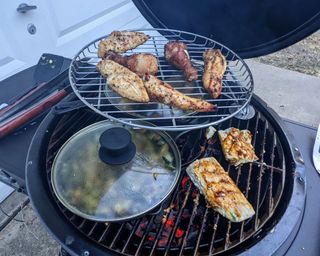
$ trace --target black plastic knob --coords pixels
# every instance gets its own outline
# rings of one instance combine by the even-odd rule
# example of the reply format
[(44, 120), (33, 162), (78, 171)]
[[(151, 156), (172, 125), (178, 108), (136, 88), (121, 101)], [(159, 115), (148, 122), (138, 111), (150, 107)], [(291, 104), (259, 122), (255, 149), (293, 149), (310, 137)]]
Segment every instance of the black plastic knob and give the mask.
[(124, 128), (119, 127), (116, 127), (105, 130), (101, 135), (99, 140), (100, 144), (99, 155), (100, 159), (105, 163), (111, 165), (120, 165), (125, 164), (131, 161), (135, 155), (136, 151), (136, 147), (132, 141), (130, 132)]

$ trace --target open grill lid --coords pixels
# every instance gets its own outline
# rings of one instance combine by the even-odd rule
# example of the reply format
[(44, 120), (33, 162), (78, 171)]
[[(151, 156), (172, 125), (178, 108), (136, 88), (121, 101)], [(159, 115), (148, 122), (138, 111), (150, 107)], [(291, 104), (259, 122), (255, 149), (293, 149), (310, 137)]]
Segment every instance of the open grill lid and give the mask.
[(225, 1), (221, 0), (209, 1), (199, 1), (187, 0), (182, 2), (178, 0), (162, 1), (155, 1), (133, 0), (134, 3), (143, 15), (150, 23), (153, 27), (160, 28), (169, 28), (192, 32), (198, 34), (211, 38), (227, 46), (243, 58), (248, 58), (265, 55), (274, 52), (291, 45), (303, 39), (320, 28), (320, 4), (319, 0), (307, 0), (302, 2), (298, 0), (284, 0), (280, 1), (276, 0), (260, 1), (249, 0), (237, 1)]

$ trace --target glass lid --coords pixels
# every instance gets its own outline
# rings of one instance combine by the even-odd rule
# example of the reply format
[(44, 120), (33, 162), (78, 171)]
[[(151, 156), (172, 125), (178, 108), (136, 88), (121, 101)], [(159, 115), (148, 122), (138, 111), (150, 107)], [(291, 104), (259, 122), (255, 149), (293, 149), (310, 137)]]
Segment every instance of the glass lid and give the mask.
[(179, 151), (170, 136), (162, 132), (130, 127), (114, 123), (108, 120), (96, 123), (83, 129), (74, 135), (62, 146), (57, 154), (52, 167), (52, 183), (55, 194), (64, 206), (77, 215), (92, 220), (105, 222), (127, 220), (148, 212), (164, 201), (176, 185), (180, 172), (181, 165)]

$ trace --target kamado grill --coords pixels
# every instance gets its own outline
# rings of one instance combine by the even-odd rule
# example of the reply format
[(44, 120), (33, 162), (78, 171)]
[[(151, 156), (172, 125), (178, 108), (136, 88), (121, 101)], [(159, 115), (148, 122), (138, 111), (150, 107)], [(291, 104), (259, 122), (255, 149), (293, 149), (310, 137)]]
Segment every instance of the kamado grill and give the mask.
[[(28, 193), (34, 208), (53, 236), (59, 241), (63, 248), (62, 254), (87, 256), (94, 255), (283, 255), (287, 252), (299, 229), (303, 216), (306, 197), (306, 189), (304, 163), (291, 134), (277, 114), (272, 110), (259, 98), (253, 94), (253, 80), (250, 70), (241, 57), (251, 57), (278, 50), (303, 38), (319, 28), (319, 15), (312, 12), (299, 12), (299, 16), (288, 17), (293, 25), (282, 24), (273, 34), (260, 23), (266, 18), (263, 14), (256, 18), (258, 22), (251, 24), (242, 11), (236, 21), (242, 20), (249, 29), (229, 30), (237, 35), (242, 34), (238, 47), (230, 33), (221, 32), (221, 22), (219, 28), (207, 19), (209, 26), (190, 25), (183, 19), (174, 19), (175, 27), (171, 15), (164, 15), (164, 7), (155, 3), (148, 5), (142, 1), (133, 1), (152, 25), (161, 29), (139, 29), (150, 37), (147, 42), (126, 53), (151, 53), (157, 56), (159, 64), (158, 77), (174, 86), (178, 90), (190, 96), (202, 98), (218, 106), (216, 111), (203, 113), (181, 111), (153, 101), (146, 103), (128, 102), (108, 88), (105, 80), (96, 69), (98, 43), (103, 37), (97, 39), (83, 47), (72, 60), (69, 71), (69, 79), (73, 92), (51, 110), (41, 123), (31, 143), (26, 163), (26, 181)], [(69, 210), (56, 195), (52, 179), (52, 169), (56, 157), (63, 146), (75, 134), (90, 125), (106, 119), (123, 126), (130, 126), (134, 129), (159, 130), (167, 132), (175, 143), (181, 156), (181, 168), (176, 185), (157, 207), (136, 217), (127, 220), (104, 222), (86, 218)], [(208, 207), (204, 197), (194, 185), (184, 170), (194, 160), (210, 156), (215, 157), (227, 172), (254, 208), (255, 213), (253, 217), (238, 223), (231, 222)], [(232, 127), (250, 130), (253, 136), (252, 143), (259, 161), (238, 167), (231, 166), (224, 158), (217, 134), (207, 140), (206, 135), (208, 126), (214, 126), (218, 131)], [(223, 88), (221, 96), (213, 100), (202, 87), (201, 76), (203, 69), (202, 53), (209, 48), (220, 49), (227, 61), (227, 69), (223, 78)], [(183, 72), (172, 67), (164, 58), (164, 44), (170, 40), (183, 41), (188, 47), (191, 62), (198, 71), (199, 79), (192, 83), (186, 83)], [(193, 19), (198, 22), (206, 9), (199, 3), (199, 12)], [(233, 17), (233, 7), (224, 6), (224, 10)], [(187, 13), (191, 3), (187, 0), (182, 9)], [(257, 27), (262, 28), (255, 38), (249, 30), (257, 31)], [(252, 12), (255, 6), (246, 3), (246, 8)], [(218, 40), (221, 44), (211, 39), (216, 31)], [(185, 32), (175, 29), (165, 29), (170, 26), (191, 32)], [(207, 8), (217, 8), (216, 3), (210, 3)], [(265, 10), (271, 10), (273, 6), (265, 6)], [(217, 19), (221, 18), (222, 12), (217, 14)], [(223, 18), (227, 27), (231, 24)], [(154, 15), (156, 8), (159, 16)], [(178, 1), (171, 1), (175, 6)], [(236, 49), (237, 54), (230, 49)]]
[[(41, 183), (48, 199), (38, 198), (40, 194), (36, 193), (36, 201), (48, 201), (61, 217), (77, 234), (77, 238), (73, 235), (66, 235), (64, 243), (71, 247), (77, 246), (79, 237), (93, 244), (82, 253), (99, 254), (98, 251), (112, 254), (137, 255), (214, 255), (226, 253), (258, 253), (260, 246), (252, 246), (259, 242), (263, 244), (272, 241), (274, 253), (281, 247), (285, 239), (274, 240), (272, 230), (284, 214), (290, 214), (290, 223), (276, 229), (287, 237), (299, 223), (305, 198), (304, 183), (299, 183), (297, 177), (304, 178), (304, 171), (293, 155), (293, 149), (288, 141), (283, 127), (277, 121), (277, 117), (271, 113), (256, 96), (252, 101), (252, 107), (247, 106), (252, 96), (253, 85), (252, 76), (247, 66), (235, 53), (210, 39), (181, 31), (160, 29), (142, 31), (152, 36), (147, 43), (134, 49), (133, 52), (153, 52), (159, 57), (159, 75), (163, 81), (169, 82), (181, 91), (188, 89), (199, 91), (188, 95), (198, 94), (217, 104), (217, 111), (206, 113), (191, 113), (180, 112), (158, 103), (121, 103), (121, 98), (105, 87), (106, 81), (95, 69), (97, 61), (96, 53), (98, 40), (89, 44), (80, 51), (72, 62), (69, 74), (71, 83), (75, 93), (91, 110), (86, 107), (76, 111), (73, 106), (80, 107), (72, 99), (57, 105), (49, 114), (41, 124), (31, 146), (27, 166), (27, 173), (31, 175), (28, 179), (28, 186), (31, 192), (34, 188), (41, 189), (36, 183)], [(104, 117), (135, 127), (139, 129), (168, 130), (178, 146), (182, 159), (183, 168), (176, 187), (170, 196), (155, 210), (132, 220), (106, 223), (89, 220), (71, 212), (56, 198), (52, 185), (51, 174), (53, 161), (58, 151), (73, 134), (93, 123), (100, 121)], [(185, 167), (193, 161), (208, 156), (213, 156), (217, 158), (252, 204), (256, 213), (251, 219), (238, 223), (232, 223), (209, 208), (205, 200), (189, 179), (185, 172)], [(181, 71), (175, 71), (163, 60), (163, 45), (168, 41), (167, 36), (171, 40), (180, 40), (187, 43), (191, 60), (197, 63), (201, 61), (201, 52), (210, 47), (218, 47), (225, 54), (228, 64), (221, 97), (217, 99), (209, 99), (209, 95), (200, 87), (201, 79), (196, 81), (192, 86), (186, 87), (180, 86), (184, 79)], [(225, 161), (217, 136), (207, 140), (205, 135), (206, 127), (215, 124), (217, 129), (225, 129), (229, 127), (237, 127), (241, 129), (249, 129), (253, 135), (253, 144), (260, 161), (236, 168)], [(149, 121), (154, 123), (140, 123), (136, 121)], [(145, 114), (156, 112), (156, 116)], [(34, 173), (38, 173), (37, 178), (33, 177)], [(202, 65), (198, 66), (200, 74)], [(119, 103), (112, 103), (116, 99)], [(265, 236), (271, 237), (263, 240)]]

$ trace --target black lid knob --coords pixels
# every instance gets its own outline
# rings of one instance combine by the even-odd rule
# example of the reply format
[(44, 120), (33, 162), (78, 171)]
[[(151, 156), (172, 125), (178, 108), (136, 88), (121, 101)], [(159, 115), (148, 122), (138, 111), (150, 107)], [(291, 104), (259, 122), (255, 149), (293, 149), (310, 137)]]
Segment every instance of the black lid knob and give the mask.
[(116, 127), (105, 130), (101, 135), (99, 140), (100, 144), (99, 155), (100, 159), (107, 164), (112, 165), (118, 165), (125, 164), (131, 161), (134, 156), (136, 152), (136, 148), (134, 144), (131, 139), (131, 135), (129, 131), (124, 128), (119, 127)]

